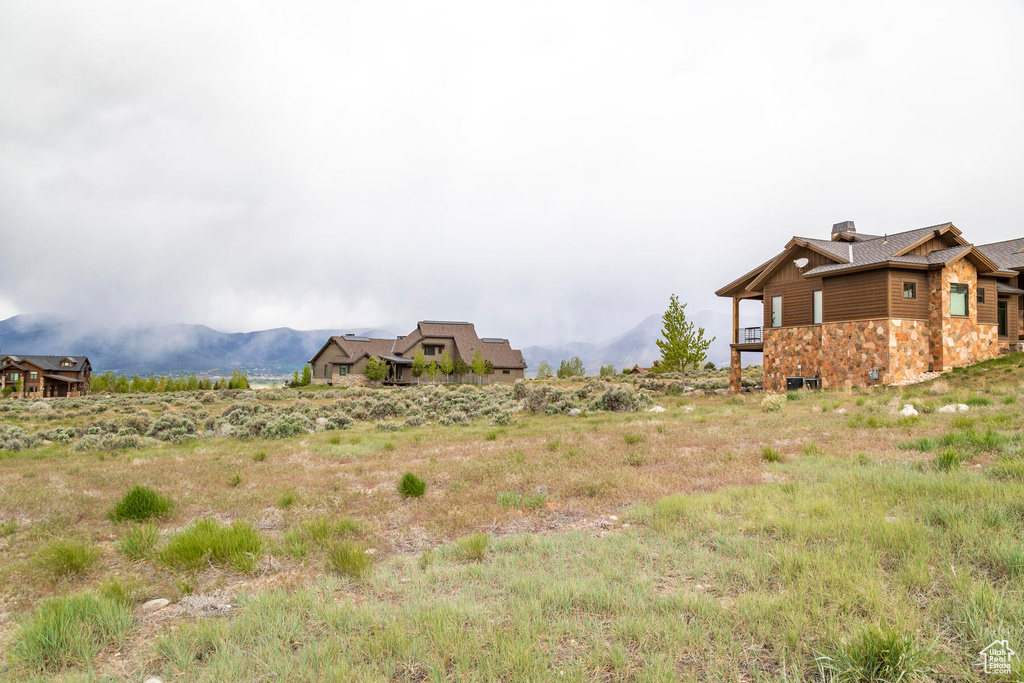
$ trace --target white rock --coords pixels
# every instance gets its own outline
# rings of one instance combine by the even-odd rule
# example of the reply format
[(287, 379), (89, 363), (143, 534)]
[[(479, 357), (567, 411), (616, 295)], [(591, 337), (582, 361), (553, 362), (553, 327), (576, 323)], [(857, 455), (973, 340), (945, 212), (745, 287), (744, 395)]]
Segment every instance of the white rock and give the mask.
[(150, 677), (152, 678), (148, 678), (142, 683), (162, 683), (164, 682), (160, 679), (155, 677)]
[(166, 599), (154, 599), (145, 603), (140, 607), (144, 611), (156, 611), (162, 609), (168, 605), (170, 601)]
[(574, 417), (578, 416), (582, 414), (582, 410), (574, 408), (575, 409), (571, 409), (568, 413), (569, 416)]
[(910, 404), (905, 404), (899, 414), (902, 416), (909, 417), (918, 416), (919, 414), (917, 410)]
[(944, 413), (951, 413), (967, 411), (969, 410), (969, 406), (962, 404), (950, 404), (937, 409), (936, 413), (937, 412)]
[(323, 417), (320, 417), (315, 420), (315, 423), (318, 428), (322, 428), (326, 426), (327, 422), (327, 418)]
[(730, 391), (726, 389), (717, 389), (713, 392), (717, 395), (727, 395)]
[(683, 411), (687, 413), (691, 413), (694, 411), (694, 407), (691, 405), (685, 405), (687, 406), (683, 406)]
[(969, 406), (965, 404), (957, 404), (957, 410), (961, 412), (964, 412), (969, 410)]
[(843, 414), (847, 412), (845, 408), (839, 408), (834, 411), (834, 412), (839, 414)]
[(665, 408), (664, 408), (660, 406), (654, 406), (647, 411), (648, 412), (657, 413), (661, 413), (665, 411)]

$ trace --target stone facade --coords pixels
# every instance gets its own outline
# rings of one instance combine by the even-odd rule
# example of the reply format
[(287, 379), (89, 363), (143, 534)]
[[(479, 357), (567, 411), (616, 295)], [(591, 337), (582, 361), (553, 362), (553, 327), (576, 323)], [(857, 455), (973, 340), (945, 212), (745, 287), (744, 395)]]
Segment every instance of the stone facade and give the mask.
[(915, 378), (929, 371), (932, 362), (930, 333), (928, 324), (922, 320), (909, 320), (893, 319), (888, 321), (889, 335), (889, 360), (886, 381), (892, 383)]
[(731, 349), (730, 378), (730, 391), (739, 392), (742, 390), (742, 377), (741, 354), (739, 350), (735, 349)]
[(822, 388), (835, 387), (863, 386), (876, 383), (868, 378), (873, 370), (879, 373), (879, 381), (883, 381), (889, 361), (889, 320), (828, 323), (814, 326), (764, 329), (764, 386), (766, 390), (785, 391), (787, 376), (820, 377)]
[(337, 374), (332, 374), (330, 378), (317, 377), (311, 378), (311, 384), (320, 385), (328, 385), (341, 387), (360, 386), (365, 385), (369, 382), (364, 375), (350, 373), (345, 375)]

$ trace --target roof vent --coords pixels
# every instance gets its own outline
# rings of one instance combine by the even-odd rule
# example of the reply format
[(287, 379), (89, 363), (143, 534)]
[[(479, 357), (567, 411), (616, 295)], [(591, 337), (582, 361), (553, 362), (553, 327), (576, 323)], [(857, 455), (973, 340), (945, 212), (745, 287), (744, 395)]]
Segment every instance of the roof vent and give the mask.
[(844, 221), (833, 225), (832, 230), (832, 239), (835, 240), (841, 235), (845, 233), (856, 233), (855, 225), (853, 221)]

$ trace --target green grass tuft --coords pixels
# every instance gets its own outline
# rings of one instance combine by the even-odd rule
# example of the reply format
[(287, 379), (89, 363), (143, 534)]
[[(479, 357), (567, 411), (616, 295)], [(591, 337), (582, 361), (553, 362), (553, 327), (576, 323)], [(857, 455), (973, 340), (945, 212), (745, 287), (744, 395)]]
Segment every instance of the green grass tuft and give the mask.
[(642, 443), (644, 439), (642, 435), (635, 433), (628, 432), (623, 435), (624, 442), (628, 445), (636, 445)]
[(770, 463), (778, 463), (783, 461), (783, 457), (779, 449), (771, 446), (763, 445), (760, 449), (762, 459)]
[(291, 508), (299, 499), (297, 494), (293, 491), (286, 491), (279, 496), (276, 502), (277, 508), (284, 510)]
[(99, 553), (92, 545), (80, 541), (58, 540), (41, 547), (34, 560), (35, 566), (43, 573), (54, 579), (70, 576), (78, 576), (87, 573), (98, 561)]
[(9, 659), (17, 668), (38, 673), (55, 673), (72, 666), (89, 667), (104, 647), (121, 646), (134, 620), (130, 607), (119, 600), (98, 596), (90, 592), (72, 596), (52, 598), (41, 602), (34, 611), (20, 626), (15, 634), (9, 650)]
[(263, 549), (263, 543), (259, 534), (251, 525), (237, 522), (229, 527), (225, 527), (210, 519), (204, 519), (195, 522), (171, 538), (159, 554), (160, 561), (173, 568), (196, 570), (209, 565), (228, 567), (244, 572), (252, 572)]
[(992, 463), (987, 469), (989, 475), (998, 479), (1024, 481), (1024, 460), (1005, 457), (1001, 457)]
[(167, 515), (173, 507), (170, 499), (160, 495), (153, 489), (143, 486), (134, 486), (108, 513), (108, 518), (113, 522), (134, 521), (141, 521), (156, 517), (162, 517)]
[(504, 507), (524, 509), (525, 508), (532, 509), (541, 508), (545, 506), (547, 502), (547, 497), (541, 493), (525, 494), (525, 495), (510, 491), (500, 492), (497, 496), (497, 504)]
[(480, 562), (485, 558), (489, 546), (490, 540), (487, 534), (477, 532), (468, 536), (461, 538), (456, 541), (456, 553), (459, 558), (465, 561)]
[(397, 488), (399, 494), (402, 498), (419, 497), (423, 496), (427, 489), (427, 483), (422, 479), (410, 472), (406, 472), (400, 481)]
[(933, 465), (937, 470), (946, 471), (959, 470), (963, 461), (963, 457), (953, 448), (948, 446), (940, 450), (933, 460)]
[(917, 646), (911, 638), (888, 629), (884, 630), (876, 626), (865, 630), (847, 644), (839, 645), (832, 656), (819, 657), (818, 661), (823, 679), (838, 682), (846, 681), (857, 682), (889, 682), (922, 680), (931, 672), (932, 656), (930, 650)]
[(153, 554), (158, 538), (157, 528), (151, 524), (143, 524), (131, 528), (118, 542), (117, 546), (120, 552), (129, 558), (137, 560), (149, 559)]
[(342, 540), (329, 547), (327, 551), (327, 569), (336, 573), (356, 579), (362, 579), (367, 575), (372, 567), (372, 556), (368, 553), (365, 545), (356, 541)]
[(267, 456), (267, 452), (264, 450), (260, 450), (253, 454), (252, 458), (254, 462), (262, 462), (266, 460)]

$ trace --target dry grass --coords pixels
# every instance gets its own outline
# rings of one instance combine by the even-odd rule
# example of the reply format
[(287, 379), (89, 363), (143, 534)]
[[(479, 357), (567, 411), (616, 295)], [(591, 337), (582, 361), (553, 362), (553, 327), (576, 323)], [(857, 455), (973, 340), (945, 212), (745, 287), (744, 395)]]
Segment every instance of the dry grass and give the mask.
[[(988, 372), (943, 377), (948, 391), (935, 392), (929, 385), (871, 392), (807, 394), (773, 412), (762, 412), (760, 396), (685, 398), (657, 394), (654, 401), (667, 410), (659, 414), (590, 412), (583, 417), (518, 413), (513, 423), (496, 428), (485, 419), (450, 427), (436, 425), (382, 431), (375, 420), (360, 421), (352, 430), (317, 433), (258, 443), (220, 437), (179, 443), (146, 443), (133, 451), (77, 451), (60, 442), (0, 458), (0, 568), (1, 610), (27, 617), (47, 596), (76, 594), (109, 580), (144, 574), (143, 598), (263, 592), (273, 588), (295, 591), (320, 586), (329, 570), (366, 577), (364, 570), (349, 571), (352, 547), (374, 562), (373, 579), (358, 597), (378, 605), (390, 602), (397, 587), (378, 585), (407, 564), (427, 578), (448, 558), (478, 559), (468, 537), (499, 539), (597, 537), (624, 511), (682, 494), (701, 495), (725, 489), (754, 490), (819, 476), (833, 457), (864, 469), (918, 467), (936, 478), (962, 475), (932, 471), (940, 447), (954, 448), (958, 458), (969, 452), (962, 476), (984, 476), (1001, 486), (1020, 486), (1020, 442), (1012, 436), (1024, 429), (1024, 411), (1019, 403), (1003, 399), (1021, 392), (1020, 376), (990, 365)], [(32, 558), (61, 539), (87, 539), (97, 554), (93, 571), (55, 583), (38, 572)], [(126, 528), (111, 521), (106, 513), (136, 485), (157, 490), (175, 505), (151, 527)], [(136, 677), (152, 659), (157, 629), (146, 626), (130, 639), (117, 662), (99, 653), (97, 670), (121, 678)], [(45, 422), (32, 413), (14, 420), (28, 430), (83, 425), (121, 415), (116, 406)], [(410, 471), (429, 483), (429, 495), (405, 501), (395, 483)], [(1017, 550), (1003, 546), (989, 561), (1013, 581)], [(616, 655), (591, 642), (587, 650), (596, 660), (583, 668), (595, 678)], [(947, 402), (964, 402), (973, 395), (970, 422), (933, 411)], [(222, 553), (206, 541), (232, 527), (245, 530)], [(896, 413), (905, 401), (922, 406), (920, 421), (899, 423)], [(188, 538), (198, 520), (206, 520), (202, 539), (179, 544), (180, 553), (167, 553), (175, 539)], [(288, 400), (304, 406), (331, 405), (331, 400), (309, 391)], [(485, 543), (480, 562), (464, 563), (464, 572), (487, 566), (493, 553)], [(157, 401), (145, 408), (153, 417), (175, 411)], [(0, 638), (11, 639), (16, 620), (0, 621)], [(220, 399), (202, 408), (219, 415), (231, 402)], [(657, 552), (688, 552), (685, 538)], [(571, 646), (551, 643), (577, 663)], [(589, 544), (573, 542), (578, 552), (595, 552)]]

